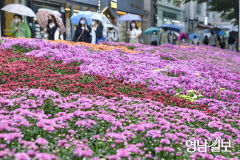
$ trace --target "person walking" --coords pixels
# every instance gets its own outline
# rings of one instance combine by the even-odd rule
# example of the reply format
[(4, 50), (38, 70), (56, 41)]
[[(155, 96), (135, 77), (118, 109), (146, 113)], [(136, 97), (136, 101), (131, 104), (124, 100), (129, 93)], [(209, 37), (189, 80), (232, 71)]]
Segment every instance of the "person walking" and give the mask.
[(49, 15), (48, 18), (48, 23), (45, 29), (44, 30), (45, 34), (47, 34), (47, 39), (50, 40), (59, 40), (59, 39), (63, 40), (63, 35), (60, 35), (60, 30), (59, 26), (56, 21), (56, 19), (53, 15)]
[(16, 37), (14, 38), (22, 37), (27, 38), (31, 38), (31, 32), (30, 28), (27, 23), (23, 22), (23, 19), (21, 15), (15, 14), (14, 15), (14, 23), (12, 27), (10, 32), (12, 32), (10, 33)]
[(224, 36), (219, 37), (221, 38), (220, 42), (220, 46), (222, 49), (226, 49), (225, 48), (226, 45)]
[(160, 45), (169, 43), (168, 34), (168, 28), (163, 28), (163, 30), (160, 34), (160, 38), (159, 41)]
[(130, 39), (129, 42), (132, 43), (139, 43), (139, 38), (142, 33), (141, 29), (139, 29), (135, 21), (131, 21), (130, 26), (130, 30), (128, 30), (128, 35)]
[(230, 35), (228, 39), (228, 45), (230, 50), (235, 51), (235, 38), (234, 37)]
[(153, 31), (153, 33), (151, 37), (151, 45), (157, 46), (158, 44), (158, 39), (159, 39), (156, 31)]
[(209, 44), (209, 40), (207, 35), (206, 34), (203, 40), (203, 44), (205, 45), (208, 45)]
[(192, 40), (192, 44), (197, 45), (199, 45), (199, 41), (196, 35), (194, 35), (194, 39)]
[(79, 22), (79, 25), (77, 27), (72, 41), (77, 42), (83, 42), (90, 43), (91, 41), (90, 30), (91, 30), (89, 26), (88, 26), (85, 18), (83, 17), (82, 17)]
[(211, 35), (209, 39), (209, 45), (211, 46), (215, 46), (216, 48), (216, 33), (215, 35), (213, 31), (211, 31)]
[(98, 44), (98, 42), (103, 41), (104, 41), (103, 32), (103, 27), (102, 23), (98, 20), (93, 19), (93, 25), (91, 31), (91, 43), (94, 44)]

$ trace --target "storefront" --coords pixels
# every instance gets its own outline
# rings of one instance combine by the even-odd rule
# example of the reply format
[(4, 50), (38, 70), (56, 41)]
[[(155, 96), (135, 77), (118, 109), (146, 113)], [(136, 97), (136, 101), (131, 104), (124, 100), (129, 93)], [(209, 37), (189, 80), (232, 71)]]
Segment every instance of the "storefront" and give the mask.
[[(1, 36), (8, 37), (13, 37), (10, 32), (12, 24), (13, 24), (13, 15), (15, 14), (11, 13), (2, 11), (0, 11), (1, 15), (0, 14), (1, 19), (0, 26), (1, 32)], [(15, 3), (19, 3), (23, 4), (26, 2), (22, 0), (1, 0), (0, 3), (0, 8), (4, 7), (6, 5)]]
[[(59, 11), (57, 12), (61, 13), (61, 18), (63, 19), (63, 23), (65, 24), (65, 20), (64, 22), (65, 16), (65, 11), (64, 9), (66, 4), (66, 0), (47, 0), (49, 1), (41, 0), (30, 0), (27, 5), (32, 8), (32, 10), (36, 13), (37, 13), (38, 9), (43, 8), (50, 9), (54, 11)], [(37, 38), (42, 38), (43, 32), (43, 28), (41, 28), (39, 24), (33, 23), (33, 19), (31, 17), (28, 21), (29, 21), (30, 26), (32, 29), (32, 33), (33, 33), (32, 37)]]
[[(142, 0), (118, 0), (117, 9), (117, 18), (118, 18), (123, 15), (129, 13), (138, 15), (143, 18), (144, 10), (144, 1)], [(119, 41), (127, 41), (127, 34), (126, 34), (129, 27), (129, 22), (117, 22), (118, 30), (119, 28), (119, 33), (118, 38), (119, 36)], [(141, 22), (137, 22), (137, 26), (141, 29), (142, 29), (142, 20)]]
[[(47, 0), (49, 1), (41, 0), (1, 0), (0, 2), (0, 6), (1, 8), (6, 5), (10, 4), (17, 3), (25, 5), (29, 7), (36, 13), (37, 13), (38, 9), (43, 8), (45, 8), (58, 11), (59, 12), (62, 14), (62, 18), (65, 19), (65, 11), (64, 9), (66, 4), (66, 0)], [(10, 34), (10, 30), (12, 25), (13, 16), (14, 14), (13, 13), (5, 12), (1, 11), (1, 36), (13, 37), (14, 36)], [(33, 18), (28, 17), (24, 16), (24, 21), (26, 21), (29, 25), (32, 31), (32, 37), (35, 38), (41, 38), (41, 33), (42, 29), (38, 24), (34, 24), (33, 22)], [(64, 21), (63, 21), (64, 23), (66, 22)]]
[(159, 4), (157, 7), (157, 26), (159, 26), (163, 24), (175, 24), (181, 26), (185, 31), (185, 26), (184, 15), (185, 13), (183, 9), (177, 7), (162, 5), (163, 4)]

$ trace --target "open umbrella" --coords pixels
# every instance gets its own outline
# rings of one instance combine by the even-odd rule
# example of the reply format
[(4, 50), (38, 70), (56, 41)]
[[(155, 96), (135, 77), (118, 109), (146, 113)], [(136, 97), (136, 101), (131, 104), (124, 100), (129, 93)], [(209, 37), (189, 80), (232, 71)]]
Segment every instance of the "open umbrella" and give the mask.
[(110, 20), (104, 15), (96, 12), (93, 12), (90, 18), (92, 21), (94, 19), (102, 22), (102, 24), (111, 24)]
[(195, 33), (191, 33), (193, 34), (189, 34), (189, 39), (192, 40), (195, 38), (193, 37), (197, 37), (197, 39), (201, 40), (201, 39), (199, 35)]
[(36, 16), (32, 9), (30, 9), (30, 8), (20, 4), (10, 4), (5, 6), (0, 10), (6, 11), (8, 12), (17, 14), (25, 16), (34, 17)]
[(160, 32), (160, 29), (156, 27), (151, 27), (147, 29), (144, 31), (144, 34), (151, 34), (155, 31), (156, 32)]
[(52, 10), (45, 8), (42, 8), (38, 9), (38, 11), (45, 10), (49, 11), (56, 15), (60, 17), (62, 16), (60, 12), (53, 10)]
[(164, 24), (159, 27), (164, 28), (166, 28), (171, 31), (180, 32), (181, 28), (180, 26), (172, 24)]
[(72, 16), (71, 17), (71, 23), (75, 25), (78, 25), (81, 18), (84, 17), (87, 21), (87, 25), (90, 25), (91, 23), (90, 17), (91, 17), (92, 12), (90, 11), (80, 11), (79, 13), (75, 14)]
[(42, 28), (45, 28), (47, 26), (48, 22), (48, 17), (49, 15), (53, 15), (55, 18), (57, 22), (57, 23), (59, 26), (61, 34), (65, 32), (66, 30), (66, 29), (61, 18), (55, 14), (57, 13), (53, 11), (48, 9), (42, 9), (38, 10), (38, 11), (36, 15), (38, 23)]
[(179, 36), (176, 38), (179, 40), (181, 40), (182, 37), (185, 37), (183, 38), (188, 39), (188, 35), (185, 33), (179, 33)]
[(211, 29), (213, 30), (212, 31), (216, 33), (221, 30), (221, 28), (215, 27)]
[(108, 28), (112, 28), (118, 31), (118, 27), (112, 24), (105, 24), (104, 27)]
[(142, 20), (141, 17), (138, 16), (138, 15), (128, 13), (128, 14), (123, 15), (117, 19), (119, 20), (117, 21), (141, 21)]
[(103, 26), (105, 24), (111, 24), (110, 20), (104, 15), (96, 12), (86, 11), (80, 11), (80, 12), (76, 14), (71, 17), (71, 23), (77, 25), (78, 25), (81, 18), (84, 17), (86, 20), (88, 25), (92, 25), (92, 20), (94, 19), (102, 22)]
[(219, 30), (218, 32), (217, 30), (217, 35), (222, 36), (226, 35), (226, 34), (223, 30)]

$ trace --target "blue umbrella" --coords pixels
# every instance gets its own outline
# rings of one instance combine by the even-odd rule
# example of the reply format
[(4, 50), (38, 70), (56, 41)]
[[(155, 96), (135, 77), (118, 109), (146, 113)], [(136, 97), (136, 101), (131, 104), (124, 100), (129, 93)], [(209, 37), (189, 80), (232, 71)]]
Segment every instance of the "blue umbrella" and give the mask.
[(144, 34), (151, 34), (155, 31), (156, 32), (160, 32), (160, 29), (156, 27), (151, 27), (147, 29), (144, 31)]
[(222, 30), (218, 30), (220, 31), (217, 31), (217, 35), (222, 36), (226, 35), (224, 34), (226, 33)]
[(196, 39), (197, 37), (200, 41), (201, 40), (200, 36), (198, 34), (194, 33), (193, 33), (189, 35), (189, 39), (192, 40), (193, 40), (196, 35)]
[(164, 28), (168, 28), (168, 30), (173, 31), (180, 32), (181, 28), (182, 30), (181, 26), (176, 25), (172, 24), (164, 24), (159, 27)]
[(127, 13), (129, 14), (126, 14), (118, 18), (118, 21), (141, 21), (142, 20), (141, 17), (138, 16), (138, 15)]
[(75, 14), (71, 17), (71, 23), (77, 25), (78, 25), (81, 18), (84, 17), (87, 21), (87, 25), (91, 25), (91, 18), (93, 14), (93, 12), (89, 11), (80, 11), (79, 13)]

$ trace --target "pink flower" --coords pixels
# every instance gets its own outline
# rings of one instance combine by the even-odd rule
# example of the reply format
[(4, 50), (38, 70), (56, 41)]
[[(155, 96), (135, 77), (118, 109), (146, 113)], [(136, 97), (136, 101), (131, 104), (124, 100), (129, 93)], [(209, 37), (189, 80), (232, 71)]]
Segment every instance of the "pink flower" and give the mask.
[(28, 154), (21, 152), (15, 154), (15, 159), (18, 160), (30, 160), (31, 159), (28, 155)]
[(40, 137), (40, 139), (39, 137), (36, 141), (37, 144), (42, 145), (48, 145), (48, 141), (45, 139)]
[(170, 141), (169, 140), (165, 138), (166, 139), (161, 139), (160, 143), (169, 144), (170, 144)]
[(125, 149), (118, 149), (117, 152), (117, 156), (122, 157), (128, 157), (129, 155), (128, 151)]

